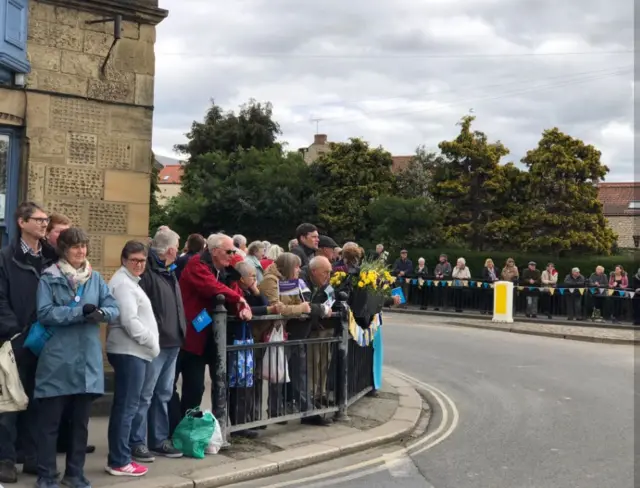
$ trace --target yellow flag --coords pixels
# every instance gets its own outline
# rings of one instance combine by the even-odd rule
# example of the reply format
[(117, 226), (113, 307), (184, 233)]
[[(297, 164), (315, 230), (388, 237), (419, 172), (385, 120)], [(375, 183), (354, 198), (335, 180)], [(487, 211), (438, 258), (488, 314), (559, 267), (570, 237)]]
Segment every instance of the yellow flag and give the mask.
[(494, 284), (492, 282), (489, 286), (491, 286), (489, 287), (493, 289), (494, 288)]
[(524, 290), (524, 286), (519, 286), (516, 288), (520, 291), (523, 291)]
[(447, 282), (447, 286), (452, 286), (452, 281), (447, 281), (446, 284)]
[(555, 292), (555, 288), (548, 288), (548, 290), (550, 294), (551, 295), (553, 296)]
[(478, 288), (481, 288), (483, 284), (484, 283), (478, 282), (476, 284)]
[(615, 290), (611, 289), (607, 290), (607, 292), (608, 296), (612, 296), (614, 294)]
[(584, 295), (585, 289), (583, 288), (579, 288), (578, 290), (580, 294), (580, 295)]
[(421, 278), (419, 278), (418, 281), (419, 286), (422, 287), (424, 283), (424, 280)]

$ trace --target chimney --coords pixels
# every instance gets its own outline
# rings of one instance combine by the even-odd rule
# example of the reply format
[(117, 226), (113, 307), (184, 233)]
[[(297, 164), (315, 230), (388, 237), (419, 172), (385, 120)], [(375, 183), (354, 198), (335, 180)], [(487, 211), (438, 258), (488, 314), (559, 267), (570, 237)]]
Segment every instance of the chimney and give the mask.
[(325, 145), (327, 142), (327, 135), (325, 134), (315, 134), (314, 139), (314, 145)]

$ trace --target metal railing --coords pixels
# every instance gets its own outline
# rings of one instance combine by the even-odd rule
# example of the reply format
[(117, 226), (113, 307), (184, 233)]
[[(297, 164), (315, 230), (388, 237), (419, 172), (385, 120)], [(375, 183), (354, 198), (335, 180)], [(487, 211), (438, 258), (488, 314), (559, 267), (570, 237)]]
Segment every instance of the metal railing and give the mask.
[[(600, 322), (608, 321), (626, 323), (633, 322), (633, 311), (640, 303), (636, 303), (640, 298), (635, 296), (635, 290), (604, 287), (582, 286), (575, 286), (567, 284), (560, 284), (553, 287), (535, 286), (514, 285), (514, 315), (518, 316), (559, 317)], [(426, 310), (434, 310), (452, 312), (468, 312), (482, 314), (491, 314), (493, 309), (493, 289), (491, 283), (478, 280), (465, 280), (425, 278), (421, 279), (408, 278), (401, 284), (407, 299), (407, 305)]]
[[(337, 419), (348, 419), (348, 406), (373, 389), (373, 347), (360, 345), (351, 339), (349, 331), (349, 311), (345, 295), (341, 294), (334, 307), (332, 317), (313, 322), (310, 317), (254, 316), (251, 321), (244, 323), (227, 314), (223, 296), (218, 296), (213, 314), (213, 338), (215, 345), (212, 378), (212, 410), (220, 424), (225, 443), (229, 434), (315, 416), (335, 415)], [(285, 341), (265, 342), (266, 334), (275, 328), (286, 327), (290, 335)]]

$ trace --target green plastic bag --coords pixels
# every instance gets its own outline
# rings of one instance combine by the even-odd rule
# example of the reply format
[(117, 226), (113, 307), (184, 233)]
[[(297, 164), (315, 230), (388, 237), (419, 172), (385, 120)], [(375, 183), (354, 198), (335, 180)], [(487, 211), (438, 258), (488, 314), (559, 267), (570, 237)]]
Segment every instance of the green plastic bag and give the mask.
[(180, 451), (186, 456), (194, 458), (201, 459), (205, 457), (205, 452), (214, 432), (215, 424), (215, 419), (211, 412), (202, 412), (199, 408), (195, 408), (188, 411), (176, 428), (172, 438), (173, 446)]

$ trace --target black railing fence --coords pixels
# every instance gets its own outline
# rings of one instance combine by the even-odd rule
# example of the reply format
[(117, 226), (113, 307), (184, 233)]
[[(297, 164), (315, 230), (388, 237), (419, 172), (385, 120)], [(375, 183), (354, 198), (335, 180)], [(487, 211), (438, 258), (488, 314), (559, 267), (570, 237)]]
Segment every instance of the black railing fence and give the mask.
[[(565, 317), (569, 319), (622, 322), (634, 322), (634, 308), (640, 307), (640, 293), (636, 297), (635, 290), (627, 289), (560, 284), (554, 287), (536, 286), (525, 286), (514, 283), (514, 315), (526, 316), (557, 317)], [(407, 300), (407, 305), (417, 307), (423, 310), (434, 310), (456, 312), (475, 312), (481, 314), (492, 314), (494, 292), (492, 283), (477, 280), (433, 279), (398, 278), (398, 283), (402, 287)]]
[[(253, 317), (250, 322), (242, 322), (227, 314), (223, 296), (218, 296), (213, 315), (213, 336), (215, 344), (215, 355), (212, 391), (213, 412), (220, 424), (226, 444), (227, 434), (320, 415), (334, 415), (339, 419), (346, 419), (348, 406), (373, 389), (373, 346), (359, 346), (349, 335), (349, 309), (344, 295), (335, 305), (331, 317), (314, 322), (307, 316), (287, 318), (278, 315)], [(284, 341), (284, 331), (288, 336)]]

